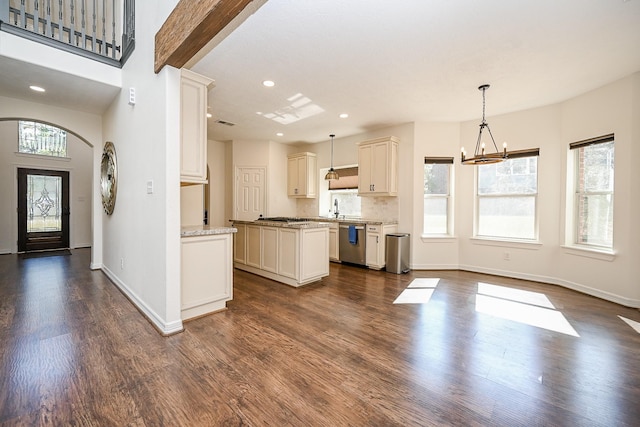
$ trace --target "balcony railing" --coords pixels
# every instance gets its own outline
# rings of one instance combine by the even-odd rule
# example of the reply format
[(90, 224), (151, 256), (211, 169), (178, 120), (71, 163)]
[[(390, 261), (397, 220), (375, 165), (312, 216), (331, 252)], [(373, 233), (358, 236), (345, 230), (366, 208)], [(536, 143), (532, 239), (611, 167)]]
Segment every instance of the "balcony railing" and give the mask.
[(0, 0), (0, 29), (45, 44), (116, 66), (121, 67), (132, 52), (135, 45), (135, 0)]

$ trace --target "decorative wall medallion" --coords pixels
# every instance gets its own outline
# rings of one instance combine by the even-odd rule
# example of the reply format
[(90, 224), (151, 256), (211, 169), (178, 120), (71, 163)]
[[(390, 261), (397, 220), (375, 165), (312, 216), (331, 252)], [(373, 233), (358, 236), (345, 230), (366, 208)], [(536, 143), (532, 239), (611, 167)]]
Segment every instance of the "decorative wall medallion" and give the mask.
[(115, 147), (113, 143), (108, 140), (105, 144), (102, 156), (101, 165), (101, 177), (100, 179), (102, 202), (104, 209), (107, 215), (111, 215), (114, 209), (117, 189), (117, 163)]

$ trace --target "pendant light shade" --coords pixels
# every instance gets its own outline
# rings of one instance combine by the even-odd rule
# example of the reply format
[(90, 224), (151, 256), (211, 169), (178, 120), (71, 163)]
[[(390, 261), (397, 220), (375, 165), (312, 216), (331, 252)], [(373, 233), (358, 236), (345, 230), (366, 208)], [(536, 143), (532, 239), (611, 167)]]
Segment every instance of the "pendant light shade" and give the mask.
[[(496, 163), (506, 160), (508, 156), (506, 141), (503, 145), (503, 151), (499, 151), (485, 117), (485, 92), (490, 86), (489, 84), (485, 84), (478, 87), (478, 89), (482, 91), (483, 101), (482, 121), (480, 125), (479, 133), (473, 157), (467, 158), (464, 146), (461, 150), (461, 160), (462, 164), (470, 165), (476, 165)], [(482, 142), (482, 135), (485, 128), (488, 132), (495, 151), (489, 153), (485, 152), (485, 143)]]
[(331, 138), (331, 166), (329, 170), (325, 176), (325, 180), (337, 180), (340, 178), (339, 177), (338, 173), (334, 170), (333, 165), (333, 139), (336, 135), (332, 134), (328, 136), (332, 137)]

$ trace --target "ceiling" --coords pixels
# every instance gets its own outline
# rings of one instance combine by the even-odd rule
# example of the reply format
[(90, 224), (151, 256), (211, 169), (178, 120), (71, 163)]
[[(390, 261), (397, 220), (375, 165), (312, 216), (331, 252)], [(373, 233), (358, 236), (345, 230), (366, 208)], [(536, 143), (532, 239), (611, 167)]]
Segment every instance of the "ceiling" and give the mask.
[[(332, 132), (339, 138), (377, 128), (409, 122), (479, 120), (482, 113), (482, 96), (477, 87), (487, 82), (492, 86), (486, 93), (487, 117), (557, 103), (629, 75), (640, 70), (640, 0), (482, 0), (348, 0), (269, 0), (193, 66), (192, 70), (215, 79), (215, 86), (209, 93), (209, 138), (217, 140), (271, 140), (287, 143), (327, 141)], [(261, 84), (265, 80), (275, 81), (275, 87), (267, 88)], [(236, 124), (232, 126), (218, 124), (218, 120)], [(340, 113), (349, 113), (348, 119), (339, 118)]]
[[(288, 143), (314, 143), (330, 140), (328, 135), (335, 132), (337, 139), (375, 129), (408, 122), (480, 120), (482, 112), (482, 96), (476, 87), (487, 82), (492, 86), (487, 92), (487, 117), (557, 103), (640, 71), (640, 0), (455, 0), (254, 0), (256, 11), (226, 37), (196, 56), (201, 59), (190, 68), (217, 81), (209, 94), (209, 138), (217, 140), (270, 140)], [(120, 88), (0, 56), (0, 95), (100, 114), (103, 114), (116, 96)], [(30, 91), (27, 86), (37, 81), (48, 87), (45, 95)], [(276, 82), (273, 88), (263, 87), (262, 82), (268, 79)], [(236, 124), (232, 126), (217, 124), (218, 120)], [(345, 120), (338, 117), (340, 113), (350, 114)]]

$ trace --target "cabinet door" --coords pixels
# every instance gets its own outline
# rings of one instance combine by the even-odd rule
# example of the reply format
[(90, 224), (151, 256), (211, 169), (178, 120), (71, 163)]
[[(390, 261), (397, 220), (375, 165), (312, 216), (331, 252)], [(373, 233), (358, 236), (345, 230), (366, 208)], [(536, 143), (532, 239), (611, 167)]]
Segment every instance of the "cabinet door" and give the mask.
[(329, 228), (329, 260), (339, 260), (339, 249), (338, 228)]
[(369, 145), (359, 147), (358, 156), (359, 161), (358, 168), (358, 180), (359, 184), (358, 191), (359, 194), (364, 194), (372, 192), (372, 183), (371, 179), (372, 169), (372, 147), (373, 146)]
[(298, 279), (299, 263), (298, 250), (300, 230), (281, 228), (278, 231), (278, 274), (282, 276), (297, 280)]
[(381, 143), (371, 146), (371, 191), (375, 193), (385, 193), (389, 191), (388, 184), (389, 174), (388, 149), (389, 143)]
[(298, 195), (299, 187), (298, 158), (288, 158), (287, 181), (287, 193), (289, 197)]
[(247, 225), (246, 230), (246, 264), (253, 267), (260, 268), (261, 266), (261, 254), (260, 256), (261, 248), (261, 227), (259, 226)]
[(207, 102), (207, 87), (211, 80), (188, 70), (182, 70), (181, 83), (181, 182), (206, 183), (207, 149), (206, 118)]
[(246, 224), (235, 224), (234, 227), (238, 230), (234, 235), (234, 262), (245, 264), (246, 262)]
[(277, 273), (278, 249), (278, 239), (277, 235), (278, 229), (274, 227), (262, 227), (261, 244), (261, 269), (268, 272)]
[(379, 232), (371, 232), (367, 231), (366, 236), (366, 266), (377, 266), (380, 264), (379, 255)]

